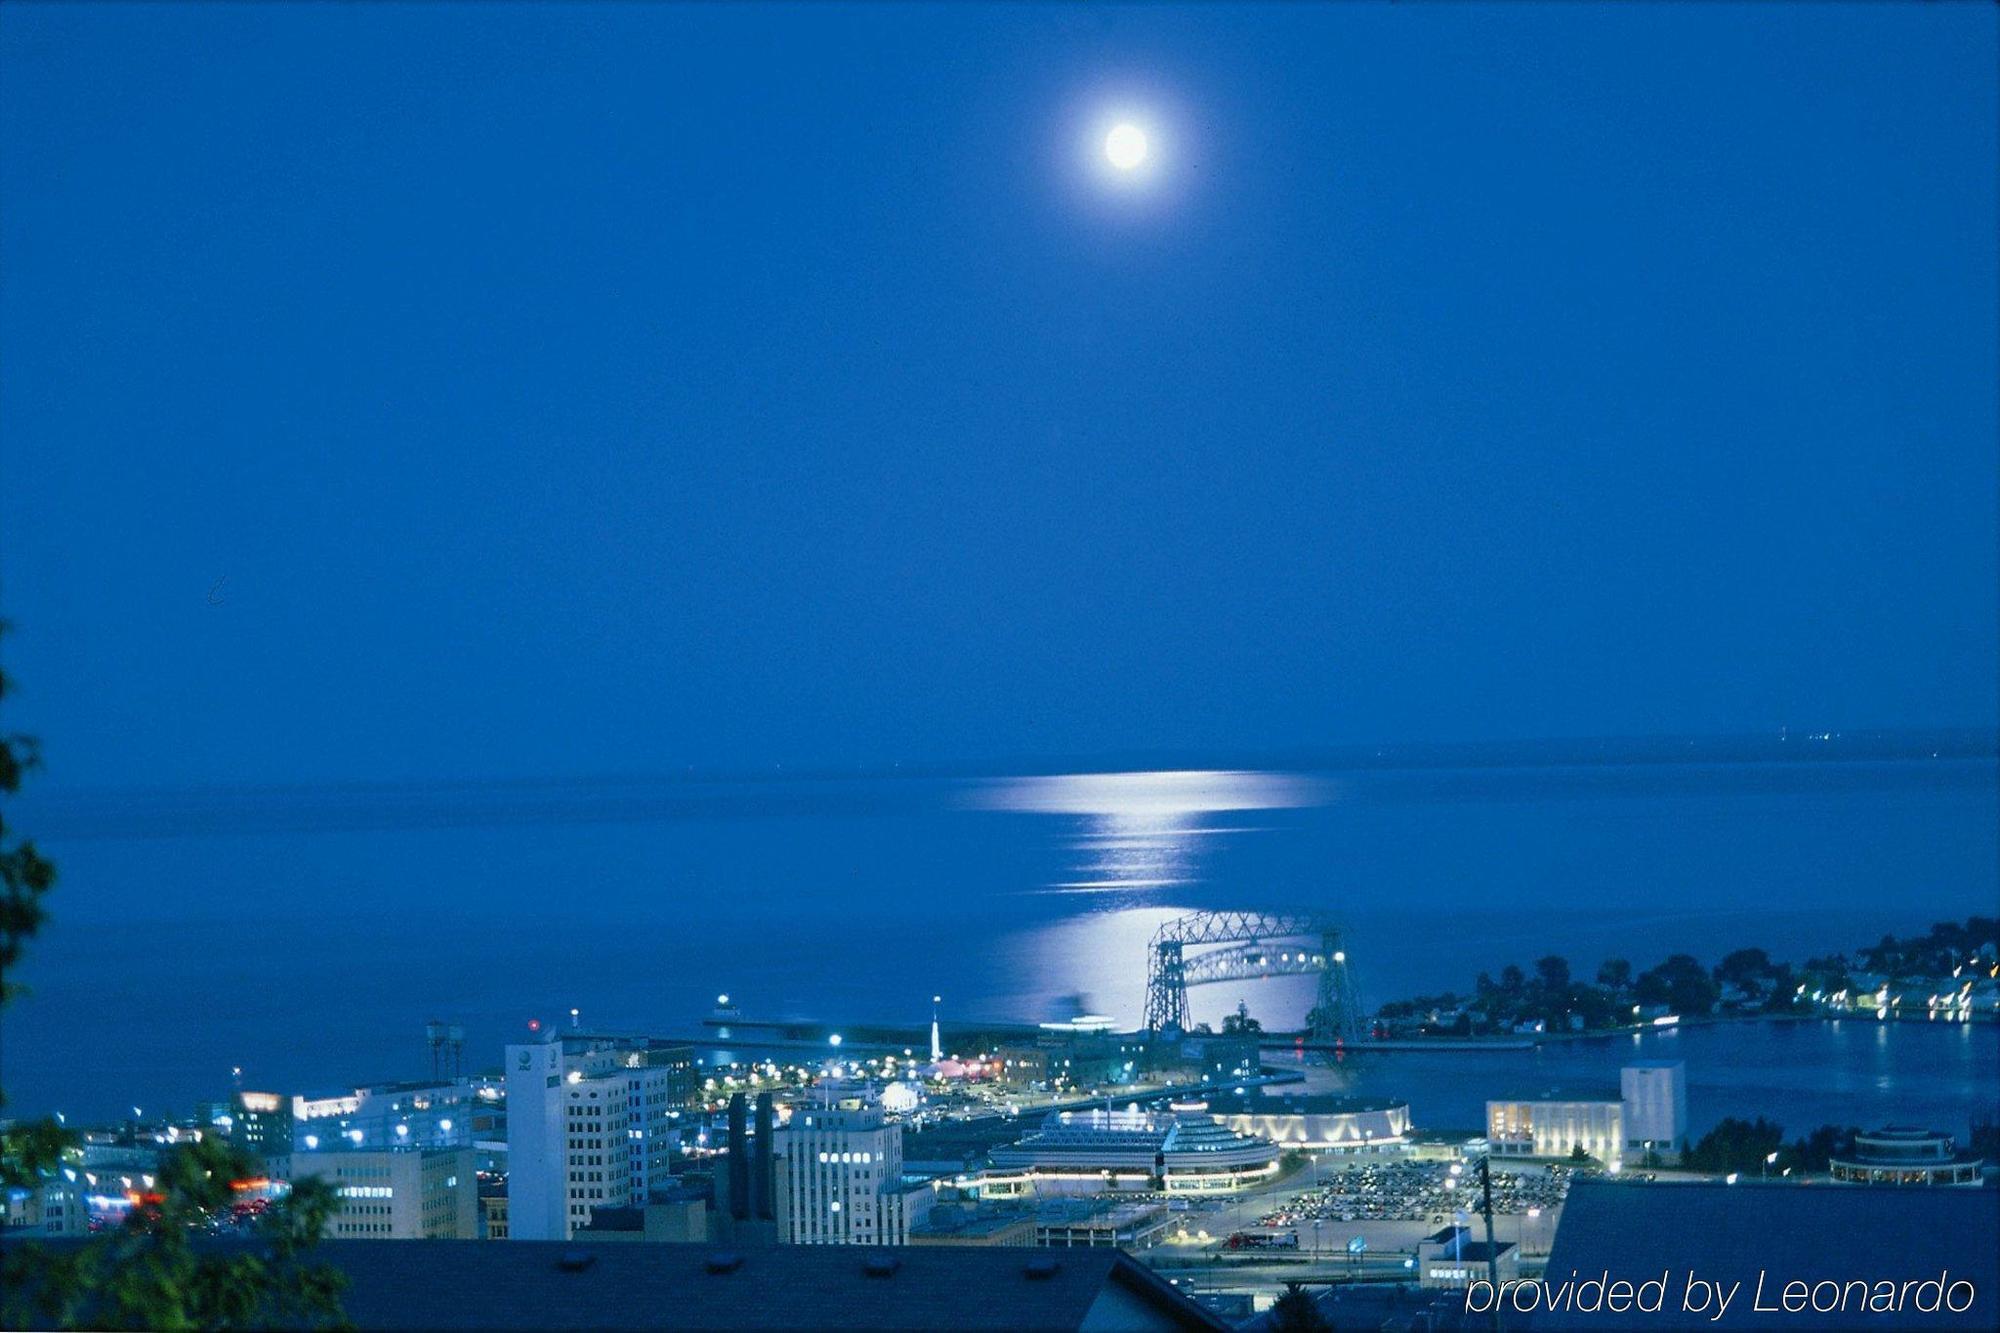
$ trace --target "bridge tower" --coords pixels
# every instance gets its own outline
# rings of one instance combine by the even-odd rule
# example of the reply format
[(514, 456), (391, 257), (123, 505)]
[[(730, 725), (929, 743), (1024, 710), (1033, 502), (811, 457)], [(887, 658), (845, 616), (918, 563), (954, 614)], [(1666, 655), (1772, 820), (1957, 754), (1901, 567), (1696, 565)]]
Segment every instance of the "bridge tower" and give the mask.
[(1348, 962), (1341, 933), (1336, 927), (1323, 932), (1320, 951), (1326, 962), (1320, 973), (1315, 1006), (1308, 1018), (1308, 1037), (1315, 1043), (1352, 1042), (1360, 1039), (1366, 1030), (1358, 993)]
[(1188, 1003), (1182, 939), (1155, 937), (1153, 956), (1150, 961), (1146, 1014), (1146, 1028), (1149, 1033), (1183, 1034), (1188, 1026)]

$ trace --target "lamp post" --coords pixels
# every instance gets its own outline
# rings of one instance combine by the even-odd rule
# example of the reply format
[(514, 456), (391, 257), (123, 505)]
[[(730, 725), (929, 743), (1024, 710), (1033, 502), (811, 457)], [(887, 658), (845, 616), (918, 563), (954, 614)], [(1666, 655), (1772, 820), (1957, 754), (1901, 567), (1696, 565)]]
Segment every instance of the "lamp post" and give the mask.
[(1775, 1164), (1779, 1155), (1775, 1150), (1764, 1157), (1760, 1175), (1761, 1179), (1768, 1180), (1768, 1171), (1771, 1165)]
[[(1494, 1179), (1490, 1165), (1492, 1158), (1488, 1153), (1480, 1153), (1480, 1211), (1486, 1215), (1486, 1281), (1492, 1285), (1492, 1291), (1500, 1291), (1500, 1255), (1494, 1251)], [(1494, 1329), (1500, 1328), (1500, 1300), (1494, 1301)]]

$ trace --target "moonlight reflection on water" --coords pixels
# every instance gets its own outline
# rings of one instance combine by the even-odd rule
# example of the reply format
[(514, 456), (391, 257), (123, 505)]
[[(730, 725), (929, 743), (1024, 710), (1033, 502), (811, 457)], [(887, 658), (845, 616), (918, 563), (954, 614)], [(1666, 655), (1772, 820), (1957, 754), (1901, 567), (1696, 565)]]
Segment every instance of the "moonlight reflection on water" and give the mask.
[(1033, 892), (1069, 894), (1122, 893), (1177, 887), (1199, 882), (1194, 863), (1200, 835), (1247, 833), (1257, 829), (1207, 827), (1201, 820), (1210, 814), (1302, 808), (1326, 804), (1332, 799), (1332, 784), (1307, 775), (1235, 770), (1184, 770), (1015, 777), (987, 782), (974, 791), (970, 804), (985, 810), (1073, 817), (1083, 821), (1082, 833), (1069, 845), (1082, 856), (1068, 878), (1053, 880)]

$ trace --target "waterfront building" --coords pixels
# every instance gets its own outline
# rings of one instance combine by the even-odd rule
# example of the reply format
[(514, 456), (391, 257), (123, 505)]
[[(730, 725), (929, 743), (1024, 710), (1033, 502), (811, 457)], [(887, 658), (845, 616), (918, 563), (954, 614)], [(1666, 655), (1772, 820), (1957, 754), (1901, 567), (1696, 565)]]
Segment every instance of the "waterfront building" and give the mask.
[(317, 1176), (334, 1187), (342, 1203), (327, 1232), (333, 1239), (476, 1239), (479, 1234), (479, 1202), (474, 1150), (468, 1147), (370, 1150), (342, 1149), (294, 1152), (284, 1161), (284, 1178), (293, 1182)]
[(1061, 1023), (1044, 1023), (1035, 1043), (1042, 1051), (1039, 1082), (1045, 1082), (1051, 1088), (1090, 1089), (1130, 1084), (1149, 1069), (1152, 1049), (1144, 1033), (1120, 1034), (1110, 1030), (1109, 1021), (1089, 1017)]
[(924, 1222), (934, 1196), (930, 1184), (907, 1181), (903, 1173), (903, 1131), (900, 1123), (888, 1121), (880, 1107), (849, 1098), (836, 1106), (795, 1107), (789, 1123), (775, 1134), (775, 1184), (778, 1240), (784, 1243), (834, 1245), (907, 1245), (911, 1228)]
[(1687, 1136), (1687, 1099), (1685, 1062), (1680, 1060), (1653, 1059), (1636, 1061), (1623, 1067), (1620, 1073), (1625, 1151), (1640, 1156), (1653, 1152), (1669, 1165), (1679, 1160), (1681, 1146)]
[(573, 1029), (505, 1048), (510, 1240), (569, 1239), (598, 1209), (624, 1207), (670, 1183), (672, 1156), (679, 1143), (678, 1109), (695, 1090), (693, 1057), (688, 1046), (639, 1037), (588, 1033)]
[(1669, 1162), (1676, 1160), (1687, 1133), (1686, 1076), (1684, 1062), (1677, 1060), (1637, 1060), (1621, 1068), (1619, 1089), (1584, 1095), (1549, 1092), (1537, 1097), (1487, 1102), (1487, 1137), (1496, 1155), (1568, 1158), (1580, 1147), (1585, 1155), (1612, 1167), (1650, 1152)]
[(1587, 1098), (1552, 1096), (1546, 1098), (1487, 1102), (1487, 1139), (1495, 1155), (1567, 1159), (1580, 1149), (1584, 1155), (1609, 1165), (1623, 1161), (1624, 1137), (1624, 1102), (1612, 1096)]
[(1178, 1046), (1163, 1049), (1153, 1063), (1156, 1069), (1171, 1068), (1192, 1081), (1210, 1083), (1257, 1075), (1260, 1071), (1261, 1039), (1255, 1033), (1202, 1034), (1183, 1037)]
[(1408, 1103), (1392, 1099), (1351, 1098), (1248, 1089), (1241, 1092), (1215, 1093), (1189, 1109), (1205, 1110), (1216, 1122), (1241, 1135), (1265, 1138), (1284, 1148), (1349, 1151), (1395, 1146), (1404, 1143), (1411, 1129)]
[(1097, 1109), (1051, 1113), (1037, 1130), (1014, 1144), (993, 1150), (981, 1191), (992, 1198), (1034, 1194), (1160, 1189), (1174, 1193), (1209, 1193), (1239, 1190), (1276, 1173), (1281, 1150), (1266, 1137), (1233, 1131), (1202, 1112), (1151, 1112), (1132, 1107), (1123, 1110)]
[(1957, 1152), (1955, 1140), (1948, 1134), (1915, 1127), (1890, 1126), (1856, 1135), (1852, 1150), (1832, 1157), (1831, 1173), (1834, 1180), (1847, 1183), (1910, 1186), (1976, 1186), (1981, 1183), (1982, 1159)]

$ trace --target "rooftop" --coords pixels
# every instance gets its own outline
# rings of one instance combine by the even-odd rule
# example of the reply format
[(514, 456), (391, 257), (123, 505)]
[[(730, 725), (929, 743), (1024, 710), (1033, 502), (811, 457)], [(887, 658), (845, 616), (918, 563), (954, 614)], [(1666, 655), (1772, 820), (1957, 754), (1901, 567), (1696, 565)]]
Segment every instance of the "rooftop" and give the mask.
[(971, 1237), (985, 1236), (1032, 1220), (1032, 1215), (1024, 1211), (964, 1207), (960, 1205), (943, 1204), (933, 1208), (923, 1223), (911, 1229), (913, 1234), (922, 1233)]
[[(1611, 1278), (1653, 1279), (1663, 1271), (1741, 1285), (1742, 1295), (1723, 1319), (1702, 1326), (1796, 1328), (1838, 1326), (1824, 1314), (1754, 1313), (1750, 1297), (1761, 1273), (1768, 1273), (1765, 1304), (1774, 1302), (1770, 1282), (1924, 1281), (1945, 1271), (1972, 1284), (1977, 1297), (1963, 1313), (1867, 1312), (1861, 1321), (1870, 1328), (1992, 1328), (2000, 1325), (2000, 1191), (1988, 1189), (1909, 1189), (1837, 1186), (1686, 1184), (1652, 1186), (1580, 1181), (1568, 1195), (1547, 1268), (1550, 1274), (1609, 1272)], [(1602, 1328), (1604, 1314), (1538, 1312), (1535, 1328)], [(1655, 1319), (1627, 1312), (1618, 1316), (1621, 1328), (1671, 1325), (1677, 1306), (1669, 1299), (1665, 1314)]]
[(1221, 1330), (1228, 1326), (1118, 1250), (954, 1247), (749, 1246), (729, 1249), (693, 1244), (601, 1244), (548, 1242), (345, 1240), (326, 1244), (315, 1252), (348, 1276), (343, 1306), (356, 1329), (652, 1329), (1007, 1330), (1097, 1327)]
[(1546, 1088), (1488, 1100), (1508, 1104), (1533, 1103), (1622, 1103), (1623, 1091), (1619, 1087), (1607, 1085)]
[(1492, 1258), (1497, 1260), (1516, 1248), (1513, 1242), (1498, 1242), (1489, 1247), (1488, 1242), (1466, 1240), (1437, 1256), (1435, 1261), (1448, 1259), (1455, 1262), (1484, 1263), (1488, 1261), (1490, 1248)]
[(645, 1215), (643, 1209), (632, 1207), (599, 1207), (592, 1210), (587, 1224), (578, 1229), (580, 1235), (592, 1232), (643, 1232), (645, 1228)]

